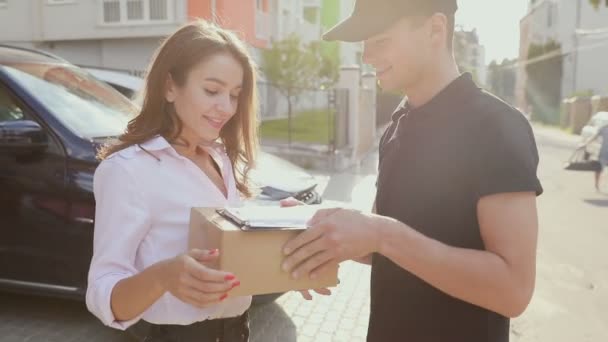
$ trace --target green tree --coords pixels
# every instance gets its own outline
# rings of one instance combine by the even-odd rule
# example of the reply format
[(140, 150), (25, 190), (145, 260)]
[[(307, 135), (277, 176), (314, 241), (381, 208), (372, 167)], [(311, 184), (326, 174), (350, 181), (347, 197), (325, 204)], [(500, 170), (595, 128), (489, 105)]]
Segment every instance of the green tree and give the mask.
[(268, 81), (286, 98), (288, 106), (288, 141), (291, 145), (291, 139), (293, 108), (298, 96), (304, 91), (333, 85), (337, 79), (337, 66), (321, 52), (321, 46), (317, 41), (305, 46), (297, 35), (293, 34), (281, 41), (274, 42), (271, 48), (263, 51), (261, 68)]
[(493, 60), (488, 67), (488, 87), (491, 92), (505, 101), (509, 103), (514, 103), (515, 97), (515, 91), (516, 75), (515, 68), (517, 60), (504, 59), (500, 64)]
[(559, 122), (559, 109), (561, 98), (561, 92), (562, 70), (563, 57), (560, 44), (554, 41), (550, 41), (545, 44), (531, 44), (529, 48), (526, 63), (526, 71), (528, 78), (528, 82), (526, 88), (526, 95), (528, 103), (532, 105), (532, 114), (533, 118), (549, 124), (555, 124)]
[(608, 0), (589, 0), (590, 4), (596, 9), (600, 9), (599, 8), (602, 2), (604, 2), (605, 6), (608, 7)]

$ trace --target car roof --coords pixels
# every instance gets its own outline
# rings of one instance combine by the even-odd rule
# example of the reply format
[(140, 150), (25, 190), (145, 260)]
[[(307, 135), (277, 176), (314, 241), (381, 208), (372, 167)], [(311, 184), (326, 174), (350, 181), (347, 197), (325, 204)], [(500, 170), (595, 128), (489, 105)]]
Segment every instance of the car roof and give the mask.
[(38, 50), (2, 44), (0, 44), (0, 64), (7, 64), (19, 62), (32, 63), (67, 63), (67, 61), (60, 57), (47, 52)]

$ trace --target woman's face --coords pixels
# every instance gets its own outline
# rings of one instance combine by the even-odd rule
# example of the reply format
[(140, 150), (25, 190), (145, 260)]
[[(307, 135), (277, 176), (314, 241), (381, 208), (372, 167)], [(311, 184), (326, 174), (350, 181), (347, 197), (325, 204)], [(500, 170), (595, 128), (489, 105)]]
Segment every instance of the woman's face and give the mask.
[(211, 142), (217, 139), (223, 126), (234, 116), (237, 110), (239, 95), (243, 84), (244, 70), (238, 61), (229, 54), (217, 54), (204, 60), (191, 69), (187, 76), (185, 84), (180, 87), (170, 78), (167, 85), (166, 100), (174, 105), (177, 115), (183, 123), (182, 137), (190, 143), (197, 144), (202, 141)]

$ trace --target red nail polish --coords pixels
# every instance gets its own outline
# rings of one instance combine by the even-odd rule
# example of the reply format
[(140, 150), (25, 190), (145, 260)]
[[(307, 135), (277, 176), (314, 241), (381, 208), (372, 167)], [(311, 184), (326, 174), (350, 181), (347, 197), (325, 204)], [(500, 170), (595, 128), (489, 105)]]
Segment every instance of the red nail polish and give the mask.
[(218, 249), (214, 249), (210, 251), (209, 250), (209, 255), (216, 255), (220, 252), (219, 251)]
[(236, 287), (241, 285), (241, 282), (237, 280), (236, 282), (232, 284), (232, 288)]
[(233, 275), (227, 275), (226, 277), (225, 275), (225, 280), (228, 281), (234, 280), (236, 277)]
[(229, 294), (225, 294), (220, 297), (220, 301), (222, 301), (226, 299), (228, 295)]

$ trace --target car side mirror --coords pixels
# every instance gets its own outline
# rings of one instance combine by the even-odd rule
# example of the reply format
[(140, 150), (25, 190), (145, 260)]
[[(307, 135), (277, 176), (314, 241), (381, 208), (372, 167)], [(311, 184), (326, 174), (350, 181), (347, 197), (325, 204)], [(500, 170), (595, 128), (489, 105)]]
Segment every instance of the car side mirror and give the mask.
[(41, 126), (36, 122), (29, 120), (16, 120), (14, 121), (8, 121), (0, 122), (0, 152), (2, 152), (14, 155), (24, 155), (44, 151), (48, 146), (48, 136)]

